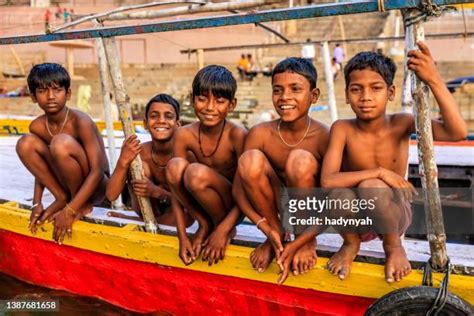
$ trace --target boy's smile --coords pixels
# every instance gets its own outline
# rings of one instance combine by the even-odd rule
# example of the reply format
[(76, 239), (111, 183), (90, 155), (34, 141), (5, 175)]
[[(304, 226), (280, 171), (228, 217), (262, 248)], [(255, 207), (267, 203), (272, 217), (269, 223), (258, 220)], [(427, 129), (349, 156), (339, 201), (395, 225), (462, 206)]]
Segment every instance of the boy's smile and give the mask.
[(209, 92), (208, 96), (202, 95), (195, 96), (193, 99), (193, 103), (196, 115), (202, 124), (209, 127), (216, 126), (227, 117), (228, 113), (233, 110), (236, 104), (236, 101), (231, 101), (223, 97), (217, 97), (212, 94), (212, 92)]
[(273, 104), (277, 112), (283, 121), (291, 122), (296, 120), (300, 117), (307, 113), (311, 104), (316, 102), (319, 96), (319, 89), (315, 88), (311, 90), (309, 81), (304, 76), (291, 72), (285, 72), (274, 75), (272, 85), (272, 91), (273, 89), (272, 98)]
[(383, 78), (378, 72), (368, 69), (364, 69), (362, 70), (355, 70), (350, 73), (350, 82), (346, 90), (346, 103), (351, 105), (351, 107), (359, 119), (366, 120), (372, 120), (381, 116), (385, 115), (386, 105), (389, 100), (393, 100), (395, 93), (395, 88), (393, 85), (389, 87)]
[(166, 141), (172, 138), (174, 132), (179, 125), (176, 118), (176, 113), (174, 107), (166, 103), (155, 102), (151, 104), (145, 119), (144, 124), (149, 131), (153, 139), (157, 140)]

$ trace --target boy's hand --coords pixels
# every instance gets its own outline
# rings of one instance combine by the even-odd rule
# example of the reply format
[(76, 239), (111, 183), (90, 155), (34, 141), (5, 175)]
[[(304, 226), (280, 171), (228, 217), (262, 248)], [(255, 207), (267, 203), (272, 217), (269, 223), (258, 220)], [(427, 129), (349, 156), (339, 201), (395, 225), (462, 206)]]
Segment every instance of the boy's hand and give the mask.
[(44, 211), (42, 204), (43, 203), (38, 203), (33, 209), (30, 218), (28, 230), (29, 229), (33, 235), (35, 235), (37, 231), (37, 222), (40, 217)]
[(192, 245), (188, 237), (183, 238), (179, 238), (180, 243), (179, 256), (185, 265), (188, 265), (192, 263), (196, 258)]
[(414, 71), (417, 76), (423, 81), (428, 84), (433, 82), (442, 81), (428, 47), (424, 42), (418, 40), (417, 44), (420, 50), (411, 50), (406, 54), (409, 58), (407, 62), (408, 69)]
[(122, 146), (121, 152), (118, 163), (120, 163), (124, 168), (128, 168), (137, 155), (141, 152), (142, 149), (140, 145), (140, 141), (137, 137), (136, 135), (130, 135), (124, 142)]
[(153, 194), (155, 190), (156, 186), (148, 179), (144, 178), (140, 180), (132, 180), (131, 183), (135, 194), (140, 197), (154, 197)]
[[(292, 242), (285, 246), (283, 251), (280, 257), (277, 261), (277, 265), (278, 264), (280, 268), (280, 273), (279, 271), (280, 276), (277, 281), (278, 284), (282, 285), (289, 275), (290, 265), (293, 261), (293, 259), (297, 249), (294, 247), (294, 243)], [(297, 270), (297, 268), (293, 267), (294, 270)]]
[(392, 188), (395, 189), (395, 192), (400, 200), (404, 201), (408, 201), (411, 203), (413, 200), (413, 196), (418, 194), (416, 190), (412, 184), (407, 180), (402, 177), (396, 173), (390, 170), (381, 167), (380, 179), (386, 183)]
[(75, 220), (75, 215), (65, 209), (55, 214), (52, 218), (54, 222), (53, 239), (60, 244), (62, 244), (66, 233), (70, 239), (72, 236), (72, 226)]
[(208, 261), (208, 265), (217, 264), (219, 260), (224, 260), (225, 251), (227, 246), (230, 241), (229, 238), (229, 233), (220, 228), (218, 225), (215, 230), (211, 234), (203, 244), (204, 249), (202, 255), (202, 261)]

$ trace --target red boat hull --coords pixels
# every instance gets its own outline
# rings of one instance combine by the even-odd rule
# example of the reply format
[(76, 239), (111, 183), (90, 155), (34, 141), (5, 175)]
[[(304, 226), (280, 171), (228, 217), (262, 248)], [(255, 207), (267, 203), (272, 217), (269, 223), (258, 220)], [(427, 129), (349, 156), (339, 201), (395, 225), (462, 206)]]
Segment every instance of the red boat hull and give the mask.
[(310, 289), (304, 289), (209, 273), (130, 260), (67, 246), (59, 246), (55, 243), (6, 231), (0, 229), (0, 270), (19, 279), (49, 288), (65, 290), (79, 295), (97, 297), (118, 306), (137, 312), (155, 312), (160, 311), (176, 314), (202, 314), (211, 312), (219, 314), (295, 315), (362, 315), (374, 299), (322, 292)]

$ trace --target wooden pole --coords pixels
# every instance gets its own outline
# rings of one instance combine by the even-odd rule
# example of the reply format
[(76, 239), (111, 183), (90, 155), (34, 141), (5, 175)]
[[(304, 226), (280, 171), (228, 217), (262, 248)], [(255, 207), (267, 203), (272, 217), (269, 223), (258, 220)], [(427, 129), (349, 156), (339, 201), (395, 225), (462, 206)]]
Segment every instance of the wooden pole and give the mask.
[[(113, 119), (111, 98), (112, 96), (110, 87), (109, 83), (109, 79), (107, 67), (107, 61), (102, 37), (96, 40), (96, 45), (98, 56), (99, 69), (100, 75), (102, 92), (104, 109), (104, 114), (107, 136), (108, 149), (109, 157), (109, 162), (110, 170), (114, 170), (117, 162), (115, 141), (114, 132)], [(119, 195), (118, 199), (112, 202), (114, 207), (117, 208), (122, 207), (121, 198)]]
[(12, 45), (8, 45), (9, 48), (16, 62), (19, 67), (20, 71), (20, 74), (24, 76), (25, 74), (25, 70), (23, 64), (16, 51)]
[(198, 49), (197, 52), (197, 60), (198, 70), (204, 68), (204, 53), (203, 49)]
[(322, 44), (322, 55), (324, 67), (326, 86), (327, 86), (328, 102), (329, 109), (330, 111), (331, 121), (334, 122), (338, 119), (337, 111), (335, 94), (334, 89), (334, 82), (333, 75), (331, 67), (331, 59), (330, 55), (328, 42), (324, 41)]
[[(432, 265), (434, 269), (440, 269), (445, 267), (447, 263), (446, 237), (437, 177), (437, 167), (435, 163), (431, 122), (430, 111), (428, 100), (429, 89), (411, 70), (409, 73), (414, 103), (414, 112), (416, 127), (419, 167), (419, 171), (423, 189), (424, 201), (425, 217), (428, 239), (430, 246)], [(407, 50), (417, 49), (416, 42), (424, 39), (424, 28), (421, 22), (417, 22), (407, 26), (406, 19), (415, 16), (421, 12), (417, 9), (407, 9), (402, 11), (403, 16), (405, 23), (405, 32), (406, 36)]]
[[(103, 41), (105, 49), (105, 53), (109, 67), (109, 71), (112, 81), (116, 100), (119, 111), (120, 120), (121, 120), (125, 137), (135, 134), (134, 127), (132, 121), (131, 108), (129, 100), (124, 84), (117, 51), (114, 38), (104, 38)], [(157, 233), (158, 229), (149, 198), (137, 197), (145, 224), (146, 232)], [(139, 154), (132, 162), (130, 168), (132, 179), (143, 179), (143, 166)]]

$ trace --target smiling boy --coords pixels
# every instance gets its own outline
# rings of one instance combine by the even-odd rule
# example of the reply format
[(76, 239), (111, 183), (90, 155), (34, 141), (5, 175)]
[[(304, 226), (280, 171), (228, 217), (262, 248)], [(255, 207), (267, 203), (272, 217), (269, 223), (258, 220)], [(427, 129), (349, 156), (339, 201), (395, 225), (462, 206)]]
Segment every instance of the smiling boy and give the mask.
[[(318, 186), (320, 169), (327, 145), (329, 133), (327, 126), (307, 116), (310, 106), (318, 100), (319, 90), (316, 85), (317, 79), (316, 69), (309, 61), (301, 58), (287, 58), (275, 66), (272, 76), (272, 102), (280, 118), (254, 126), (249, 132), (245, 144), (244, 152), (239, 160), (238, 177), (234, 187), (234, 195), (237, 203), (242, 211), (268, 238), (253, 251), (250, 258), (253, 268), (259, 272), (265, 271), (275, 255), (279, 257), (283, 250), (282, 240), (284, 233), (278, 210), (283, 186), (294, 188), (312, 188)], [(316, 242), (314, 238), (298, 248), (289, 250), (288, 261), (293, 263), (295, 273), (304, 273), (313, 267), (316, 261)]]
[[(109, 172), (107, 159), (102, 138), (95, 124), (89, 116), (79, 111), (68, 108), (65, 103), (71, 98), (70, 79), (69, 74), (61, 65), (52, 63), (44, 63), (33, 67), (28, 77), (28, 85), (33, 102), (37, 103), (45, 113), (33, 120), (29, 127), (30, 133), (21, 137), (16, 146), (16, 150), (22, 162), (35, 178), (35, 183), (32, 212), (30, 220), (30, 230), (35, 233), (38, 226), (48, 220), (54, 220), (54, 226), (53, 239), (61, 244), (66, 234), (71, 235), (73, 222), (92, 210), (93, 205), (98, 205), (105, 199), (105, 189), (108, 178)], [(45, 187), (53, 194), (55, 201), (45, 209), (41, 203), (43, 192)]]
[[(383, 240), (383, 245), (386, 257), (385, 276), (387, 282), (399, 281), (412, 270), (401, 242), (400, 237), (411, 223), (411, 197), (415, 192), (413, 186), (405, 179), (408, 157), (409, 137), (415, 130), (415, 123), (413, 115), (405, 113), (386, 115), (386, 105), (395, 98), (395, 87), (392, 82), (397, 68), (392, 60), (380, 54), (369, 52), (362, 52), (353, 57), (348, 63), (344, 70), (346, 85), (346, 100), (356, 115), (355, 119), (337, 121), (332, 125), (329, 146), (323, 165), (321, 182), (324, 188), (338, 188), (331, 192), (332, 198), (344, 198), (375, 199), (375, 209), (371, 211), (370, 215), (374, 221), (374, 231), (341, 231), (344, 241), (340, 249), (328, 262), (328, 267), (331, 272), (344, 280), (349, 274), (351, 264), (358, 252), (361, 241), (366, 241), (380, 236)], [(408, 68), (415, 72), (417, 76), (429, 86), (440, 108), (442, 120), (432, 120), (432, 131), (434, 139), (440, 141), (458, 141), (466, 138), (467, 130), (457, 105), (436, 69), (433, 59), (427, 46), (423, 42), (418, 42), (419, 49), (408, 52)], [(338, 216), (351, 217), (358, 216), (349, 211), (333, 210)], [(357, 197), (349, 188), (359, 188)]]
[[(121, 153), (114, 171), (107, 186), (106, 196), (111, 201), (115, 200), (120, 194), (125, 186), (127, 179), (130, 180), (128, 171), (134, 158), (139, 154), (142, 159), (145, 177), (141, 180), (131, 180), (129, 190), (130, 189), (132, 200), (132, 207), (141, 217), (137, 196), (150, 198), (153, 210), (158, 223), (168, 225), (176, 226), (176, 222), (173, 214), (171, 210), (171, 194), (166, 180), (166, 176), (165, 172), (168, 161), (173, 157), (173, 143), (175, 133), (180, 124), (179, 119), (180, 106), (177, 100), (166, 94), (159, 94), (150, 99), (145, 108), (145, 117), (143, 122), (146, 129), (150, 132), (152, 140), (141, 145), (136, 135), (129, 136), (125, 141), (122, 147)], [(189, 220), (185, 221), (189, 224)]]
[[(236, 80), (228, 70), (222, 66), (210, 65), (200, 70), (195, 76), (192, 86), (192, 101), (195, 113), (199, 121), (179, 128), (176, 134), (174, 145), (174, 157), (168, 164), (166, 172), (167, 179), (173, 194), (172, 207), (176, 217), (178, 234), (180, 245), (179, 256), (185, 264), (190, 264), (199, 256), (202, 249), (202, 259), (208, 261), (209, 265), (216, 263), (224, 258), (225, 249), (230, 240), (235, 225), (240, 217), (240, 211), (235, 205), (232, 196), (232, 184), (237, 166), (237, 161), (243, 149), (246, 130), (227, 120), (228, 113), (234, 109), (236, 105), (235, 92), (237, 87)], [(183, 207), (198, 221), (199, 227), (191, 243), (186, 233), (183, 215)], [(193, 163), (186, 158), (189, 151), (196, 157), (197, 162)]]

